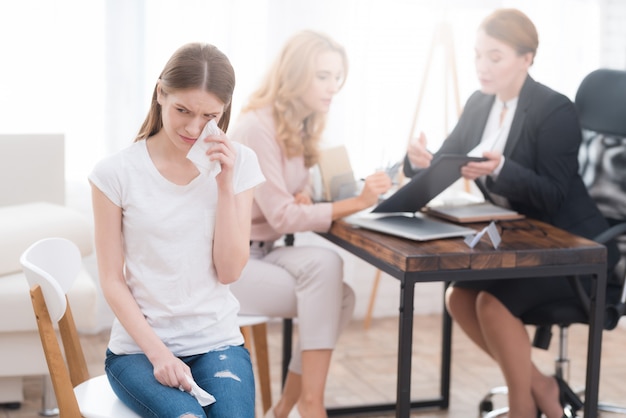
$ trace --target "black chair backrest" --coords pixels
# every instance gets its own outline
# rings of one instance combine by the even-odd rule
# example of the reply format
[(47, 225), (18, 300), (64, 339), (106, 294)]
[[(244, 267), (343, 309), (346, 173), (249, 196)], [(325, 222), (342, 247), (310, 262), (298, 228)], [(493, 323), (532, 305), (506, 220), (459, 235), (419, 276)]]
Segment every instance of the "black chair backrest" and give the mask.
[[(582, 177), (591, 195), (604, 215), (617, 223), (626, 220), (626, 197), (622, 190), (626, 177), (626, 71), (606, 69), (600, 69), (592, 72), (585, 77), (578, 88), (575, 100), (583, 133), (583, 140), (579, 157)], [(577, 278), (571, 276), (570, 281), (581, 301), (581, 305), (573, 305), (569, 302), (557, 303), (539, 307), (522, 316), (523, 323), (537, 325), (533, 346), (544, 349), (548, 347), (551, 334), (551, 327), (554, 323), (566, 328), (571, 323), (584, 323), (588, 322), (589, 298)], [(619, 300), (619, 302), (607, 304), (604, 329), (613, 329), (626, 311), (624, 289), (610, 288), (607, 294), (607, 300)], [(620, 223), (596, 238), (600, 242), (604, 243), (626, 232), (626, 223)]]
[(599, 69), (592, 72), (585, 77), (578, 88), (575, 99), (575, 103), (579, 113), (582, 128), (608, 135), (626, 137), (626, 70)]
[[(600, 210), (609, 221), (614, 226), (603, 234), (596, 238), (597, 242), (605, 243), (609, 240), (616, 238), (623, 259), (614, 272), (617, 280), (623, 283), (624, 269), (626, 262), (626, 238), (623, 234), (626, 230), (626, 150), (626, 70), (598, 69), (588, 74), (581, 83), (576, 94), (575, 101), (583, 131), (583, 141), (581, 145), (579, 156), (581, 175), (591, 195)], [(626, 310), (623, 288), (619, 304), (607, 306), (606, 323), (607, 329), (612, 329)]]
[(592, 197), (596, 202), (600, 210), (611, 223), (618, 223), (626, 220), (626, 187), (624, 186), (626, 177), (626, 70), (599, 69), (592, 72), (583, 79), (576, 94), (575, 103), (579, 114), (583, 137), (579, 153), (580, 173)]

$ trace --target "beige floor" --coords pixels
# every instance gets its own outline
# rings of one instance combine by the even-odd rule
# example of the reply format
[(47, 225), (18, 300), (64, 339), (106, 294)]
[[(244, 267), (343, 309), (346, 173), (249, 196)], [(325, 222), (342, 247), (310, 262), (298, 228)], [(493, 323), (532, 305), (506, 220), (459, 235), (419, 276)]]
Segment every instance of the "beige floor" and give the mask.
[[(362, 321), (354, 321), (342, 337), (334, 356), (327, 389), (327, 403), (329, 407), (359, 404), (392, 402), (394, 398), (397, 336), (397, 320), (393, 318), (374, 319), (369, 330), (364, 330)], [(454, 333), (451, 403), (448, 410), (415, 410), (411, 417), (442, 417), (457, 418), (478, 417), (478, 402), (489, 388), (502, 382), (501, 376), (490, 360), (475, 348), (457, 328)], [(412, 387), (412, 397), (416, 399), (436, 395), (438, 386), (440, 315), (416, 315)], [(604, 335), (600, 398), (605, 401), (620, 401), (626, 406), (626, 387), (623, 382), (626, 375), (626, 358), (623, 354), (626, 343), (626, 329), (619, 328)], [(571, 383), (576, 389), (584, 383), (585, 348), (587, 327), (583, 326), (573, 326), (570, 331)], [(41, 389), (41, 378), (29, 378), (27, 382), (26, 401), (19, 410), (0, 409), (0, 418), (34, 418), (39, 416)], [(270, 323), (269, 330), (270, 357), (274, 399), (279, 394), (280, 374), (281, 323)], [(86, 355), (89, 359), (91, 374), (102, 373), (102, 361), (107, 335), (103, 333), (83, 337)], [(548, 353), (537, 349), (535, 357), (541, 368), (546, 371), (553, 370), (556, 343)], [(386, 414), (367, 415), (371, 417), (391, 417), (395, 415), (391, 412)], [(601, 416), (616, 416), (608, 413)]]

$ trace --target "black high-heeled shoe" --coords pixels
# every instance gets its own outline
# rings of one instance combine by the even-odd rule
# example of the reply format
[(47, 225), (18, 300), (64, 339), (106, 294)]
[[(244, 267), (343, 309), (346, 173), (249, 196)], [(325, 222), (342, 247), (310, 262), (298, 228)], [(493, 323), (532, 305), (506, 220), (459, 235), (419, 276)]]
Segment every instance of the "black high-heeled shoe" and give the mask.
[(580, 410), (584, 405), (582, 401), (578, 396), (569, 386), (563, 379), (558, 376), (554, 376), (559, 388), (559, 400), (561, 404), (564, 409), (564, 418), (572, 417), (576, 415), (576, 411)]

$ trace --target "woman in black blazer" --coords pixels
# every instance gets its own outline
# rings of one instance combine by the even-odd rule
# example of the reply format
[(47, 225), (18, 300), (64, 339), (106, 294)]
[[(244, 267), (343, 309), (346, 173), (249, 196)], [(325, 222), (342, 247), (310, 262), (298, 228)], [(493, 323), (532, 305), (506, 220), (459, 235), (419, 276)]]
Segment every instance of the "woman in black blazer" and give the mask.
[[(404, 165), (404, 173), (410, 177), (429, 165), (432, 158), (442, 153), (467, 154), (487, 157), (485, 162), (470, 162), (461, 169), (464, 178), (476, 181), (486, 198), (532, 218), (546, 222), (581, 236), (592, 238), (609, 227), (590, 197), (578, 173), (578, 151), (581, 140), (581, 130), (574, 105), (568, 98), (533, 80), (527, 73), (533, 62), (538, 44), (536, 28), (526, 15), (515, 9), (500, 9), (488, 16), (478, 29), (475, 46), (475, 64), (481, 88), (470, 97), (455, 128), (434, 156), (426, 150), (426, 140), (423, 134), (410, 143)], [(566, 279), (527, 278), (516, 280), (453, 283), (446, 292), (447, 309), (466, 334), (498, 363), (507, 383), (510, 418), (536, 418), (538, 409), (549, 418), (564, 417), (564, 404), (581, 405), (575, 394), (562, 379), (542, 374), (531, 360), (531, 344), (521, 316), (534, 307), (565, 299), (579, 302)], [(609, 248), (609, 264), (612, 268), (618, 257), (617, 247), (612, 244)]]

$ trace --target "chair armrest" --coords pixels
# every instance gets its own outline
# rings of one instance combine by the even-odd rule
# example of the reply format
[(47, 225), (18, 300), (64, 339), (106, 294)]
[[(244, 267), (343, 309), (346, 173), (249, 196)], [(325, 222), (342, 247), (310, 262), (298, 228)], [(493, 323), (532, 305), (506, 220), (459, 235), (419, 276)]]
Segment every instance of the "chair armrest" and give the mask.
[(594, 241), (599, 242), (597, 243), (605, 244), (611, 240), (614, 239), (623, 234), (626, 233), (626, 222), (622, 222), (612, 226), (608, 229), (594, 238)]

